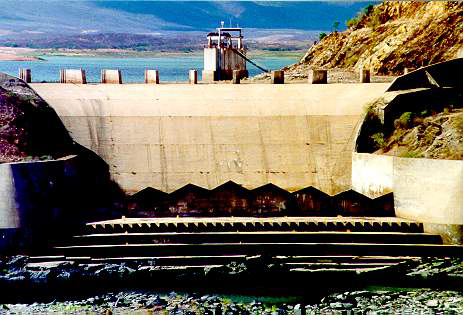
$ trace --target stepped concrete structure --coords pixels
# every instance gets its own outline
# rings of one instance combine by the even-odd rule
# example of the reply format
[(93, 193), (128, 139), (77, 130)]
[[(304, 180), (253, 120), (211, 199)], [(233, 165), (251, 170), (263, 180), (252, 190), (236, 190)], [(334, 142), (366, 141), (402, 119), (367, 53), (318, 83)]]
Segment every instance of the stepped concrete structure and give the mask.
[(134, 193), (150, 186), (165, 192), (171, 192), (188, 184), (192, 184), (211, 189), (231, 180), (250, 189), (271, 183), (291, 192), (313, 186), (331, 195), (349, 189), (351, 185), (351, 161), (356, 131), (363, 118), (365, 104), (382, 94), (389, 84), (341, 84), (319, 85), (297, 84), (276, 85), (260, 84), (245, 85), (131, 84), (120, 85), (92, 84), (30, 84), (55, 110), (75, 141), (97, 153), (109, 166), (112, 177), (127, 193)]

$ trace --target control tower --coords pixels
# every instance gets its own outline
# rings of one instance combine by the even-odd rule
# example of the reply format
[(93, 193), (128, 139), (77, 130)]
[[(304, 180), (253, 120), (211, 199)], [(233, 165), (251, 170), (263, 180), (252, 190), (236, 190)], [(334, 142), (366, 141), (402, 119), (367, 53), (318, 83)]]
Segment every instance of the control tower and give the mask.
[(212, 32), (207, 35), (207, 46), (204, 47), (204, 68), (202, 74), (203, 81), (212, 82), (210, 81), (231, 80), (233, 76), (233, 70), (240, 70), (240, 77), (243, 78), (248, 76), (248, 72), (246, 69), (246, 49), (243, 43), (242, 28), (224, 28), (222, 22), (222, 27), (217, 28), (217, 32)]

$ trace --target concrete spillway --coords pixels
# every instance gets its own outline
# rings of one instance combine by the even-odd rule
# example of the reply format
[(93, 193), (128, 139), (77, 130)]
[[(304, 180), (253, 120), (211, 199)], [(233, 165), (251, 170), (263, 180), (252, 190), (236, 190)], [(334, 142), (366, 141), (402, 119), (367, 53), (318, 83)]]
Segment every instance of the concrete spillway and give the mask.
[(31, 84), (34, 89), (55, 109), (75, 141), (94, 151), (108, 163), (113, 177), (127, 192), (135, 192), (149, 186), (168, 192), (173, 191), (189, 183), (212, 189), (230, 179), (248, 188), (254, 188), (268, 183), (272, 183), (291, 192), (311, 185), (330, 194), (348, 189), (351, 185), (351, 159), (356, 128), (361, 122), (365, 104), (384, 93), (389, 84), (346, 84), (312, 85), (298, 84), (276, 85), (251, 84), (245, 85), (193, 85), (171, 84), (152, 85), (132, 84), (119, 85)]

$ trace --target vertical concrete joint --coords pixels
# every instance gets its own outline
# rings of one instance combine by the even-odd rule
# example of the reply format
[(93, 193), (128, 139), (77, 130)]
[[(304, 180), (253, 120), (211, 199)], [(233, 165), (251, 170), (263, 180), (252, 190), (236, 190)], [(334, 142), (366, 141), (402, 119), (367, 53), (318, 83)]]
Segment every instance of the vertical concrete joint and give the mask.
[(197, 84), (197, 70), (189, 70), (189, 83), (192, 84)]
[(327, 84), (327, 70), (321, 69), (311, 69), (309, 72), (308, 79), (308, 83), (313, 84)]
[(31, 69), (27, 69), (19, 68), (19, 73), (18, 77), (22, 80), (27, 83), (31, 83)]
[(159, 84), (159, 71), (157, 70), (152, 70), (146, 69), (145, 72), (145, 83), (148, 84)]
[(282, 70), (276, 70), (271, 72), (271, 83), (274, 84), (284, 84), (284, 71)]

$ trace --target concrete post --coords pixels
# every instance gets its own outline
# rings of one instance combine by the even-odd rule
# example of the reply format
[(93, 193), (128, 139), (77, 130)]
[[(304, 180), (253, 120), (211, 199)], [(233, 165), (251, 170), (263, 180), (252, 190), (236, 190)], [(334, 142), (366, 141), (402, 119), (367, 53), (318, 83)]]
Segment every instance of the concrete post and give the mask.
[(31, 83), (31, 71), (32, 70), (28, 69), (19, 68), (19, 73), (18, 77), (22, 80), (27, 83)]
[(317, 69), (319, 70), (312, 69), (309, 71), (308, 82), (308, 83), (313, 84), (327, 84), (327, 70)]
[(362, 83), (370, 83), (370, 70), (368, 69), (364, 69), (363, 66), (359, 68), (359, 82)]
[(233, 70), (233, 73), (232, 84), (240, 84), (241, 74), (241, 70)]
[(197, 70), (189, 70), (189, 83), (192, 84), (197, 84)]
[(157, 70), (150, 70), (146, 69), (145, 72), (145, 83), (150, 84), (159, 84), (159, 71)]
[(284, 71), (282, 70), (276, 70), (271, 72), (271, 83), (274, 84), (284, 84)]
[(65, 83), (82, 84), (87, 84), (85, 70), (81, 69), (61, 69), (60, 72), (60, 83)]
[(202, 73), (202, 81), (205, 82), (212, 82), (217, 81), (217, 71), (207, 70), (203, 70)]
[(105, 69), (101, 70), (101, 83), (120, 84), (122, 84), (122, 77), (121, 72), (118, 68), (118, 70), (112, 70)]

